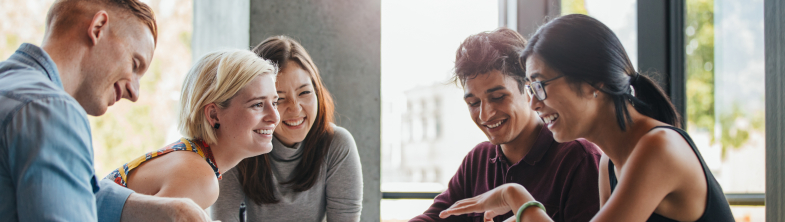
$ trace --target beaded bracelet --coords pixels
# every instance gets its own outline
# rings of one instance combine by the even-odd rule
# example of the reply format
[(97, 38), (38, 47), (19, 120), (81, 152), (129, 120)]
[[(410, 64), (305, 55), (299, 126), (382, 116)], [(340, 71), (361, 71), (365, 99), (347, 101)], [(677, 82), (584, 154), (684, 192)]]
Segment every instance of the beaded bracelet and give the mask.
[(536, 206), (540, 208), (545, 212), (546, 210), (543, 204), (537, 201), (529, 201), (521, 206), (517, 212), (516, 217), (516, 222), (521, 222), (521, 216), (524, 210), (529, 207), (534, 206)]

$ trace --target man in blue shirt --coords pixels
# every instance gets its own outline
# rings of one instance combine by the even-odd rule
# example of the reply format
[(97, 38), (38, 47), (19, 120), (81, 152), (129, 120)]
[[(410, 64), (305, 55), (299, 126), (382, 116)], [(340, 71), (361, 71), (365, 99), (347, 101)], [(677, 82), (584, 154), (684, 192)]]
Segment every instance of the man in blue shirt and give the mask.
[(97, 181), (94, 171), (90, 129), (86, 114), (97, 116), (106, 113), (107, 107), (124, 98), (135, 102), (139, 95), (139, 80), (147, 69), (152, 58), (156, 43), (157, 29), (152, 10), (145, 4), (135, 0), (58, 0), (48, 12), (45, 36), (41, 47), (24, 43), (8, 60), (0, 62), (0, 216), (0, 221), (138, 221), (161, 220), (208, 221), (208, 217), (200, 207), (188, 198), (163, 198), (137, 194), (110, 181)]

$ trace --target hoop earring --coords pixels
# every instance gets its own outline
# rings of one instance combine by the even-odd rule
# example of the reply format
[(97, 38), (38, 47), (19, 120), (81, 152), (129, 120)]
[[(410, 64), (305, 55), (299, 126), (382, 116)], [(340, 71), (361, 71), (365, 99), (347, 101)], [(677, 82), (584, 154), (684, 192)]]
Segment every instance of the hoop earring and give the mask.
[(220, 125), (221, 124), (217, 123), (214, 125), (214, 129), (219, 129)]

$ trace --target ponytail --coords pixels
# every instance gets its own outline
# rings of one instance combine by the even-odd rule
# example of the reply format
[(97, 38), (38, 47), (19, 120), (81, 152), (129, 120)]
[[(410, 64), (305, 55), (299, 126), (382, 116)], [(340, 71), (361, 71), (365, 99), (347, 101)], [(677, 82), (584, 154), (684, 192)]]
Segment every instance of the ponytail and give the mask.
[(630, 95), (630, 100), (637, 111), (644, 115), (674, 126), (678, 128), (682, 128), (681, 123), (681, 118), (667, 95), (654, 80), (645, 75), (641, 75), (635, 72), (635, 77), (631, 78), (630, 83), (635, 93), (635, 96)]

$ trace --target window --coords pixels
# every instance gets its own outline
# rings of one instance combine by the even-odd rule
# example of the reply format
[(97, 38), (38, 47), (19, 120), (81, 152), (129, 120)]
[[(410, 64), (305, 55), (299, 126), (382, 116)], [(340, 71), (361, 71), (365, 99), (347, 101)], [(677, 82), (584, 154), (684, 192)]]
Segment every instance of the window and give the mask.
[(637, 0), (561, 0), (561, 15), (574, 14), (583, 14), (591, 16), (600, 21), (611, 29), (616, 35), (622, 43), (632, 63), (636, 66), (638, 53), (637, 46), (638, 41), (637, 30)]
[[(690, 133), (716, 178), (726, 193), (765, 193), (765, 188), (765, 157), (765, 91), (764, 78), (765, 72), (764, 47), (763, 0), (688, 0), (686, 4), (685, 28), (686, 88), (686, 129)], [(764, 207), (734, 206), (732, 210), (738, 221), (764, 221)]]
[[(449, 1), (431, 0), (382, 0), (382, 111), (382, 170), (381, 185), (382, 192), (440, 192), (446, 189), (447, 183), (457, 170), (464, 156), (477, 144), (487, 139), (472, 121), (463, 99), (463, 90), (458, 86), (448, 83), (451, 76), (456, 51), (461, 42), (470, 35), (498, 28), (498, 6), (496, 1), (476, 0), (453, 0)], [(429, 199), (383, 199), (381, 205), (381, 221), (406, 221), (425, 211), (433, 201)]]

